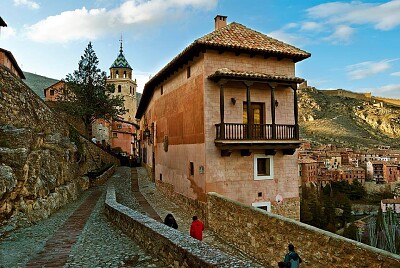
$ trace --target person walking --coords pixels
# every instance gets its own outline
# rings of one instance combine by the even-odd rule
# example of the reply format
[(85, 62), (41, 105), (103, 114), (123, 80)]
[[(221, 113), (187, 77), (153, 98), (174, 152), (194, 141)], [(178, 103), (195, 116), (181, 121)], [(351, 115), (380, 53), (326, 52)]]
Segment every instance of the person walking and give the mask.
[(166, 225), (175, 229), (178, 229), (178, 225), (173, 215), (171, 214), (167, 214), (164, 220), (164, 224), (166, 224)]
[(289, 244), (288, 247), (289, 252), (285, 255), (284, 263), (286, 264), (286, 267), (294, 268), (298, 268), (300, 264), (301, 262), (302, 264), (302, 260), (299, 255), (295, 252), (293, 244)]
[(190, 236), (200, 241), (202, 241), (202, 233), (204, 229), (204, 224), (199, 220), (198, 220), (197, 216), (193, 216), (192, 221), (193, 219), (190, 229)]

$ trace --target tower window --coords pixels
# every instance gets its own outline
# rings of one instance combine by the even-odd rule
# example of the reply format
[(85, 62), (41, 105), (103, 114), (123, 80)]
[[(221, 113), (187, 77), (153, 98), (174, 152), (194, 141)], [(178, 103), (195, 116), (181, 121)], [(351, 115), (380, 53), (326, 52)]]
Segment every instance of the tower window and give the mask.
[(191, 74), (191, 68), (189, 65), (187, 68), (187, 78), (190, 78)]
[(121, 93), (121, 85), (118, 85), (118, 93)]
[(119, 74), (117, 69), (116, 74), (116, 78), (119, 78)]
[(163, 95), (163, 85), (161, 85), (161, 95)]
[(126, 71), (124, 71), (123, 78), (126, 78)]

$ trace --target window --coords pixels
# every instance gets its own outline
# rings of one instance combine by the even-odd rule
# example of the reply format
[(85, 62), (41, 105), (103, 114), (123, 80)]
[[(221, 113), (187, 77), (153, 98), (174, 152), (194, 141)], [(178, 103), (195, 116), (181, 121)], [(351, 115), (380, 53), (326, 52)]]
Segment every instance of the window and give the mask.
[(50, 96), (54, 96), (54, 90), (51, 89), (50, 92)]
[(160, 181), (162, 181), (162, 174), (160, 172)]
[(161, 85), (161, 95), (163, 95), (163, 85)]
[(117, 137), (118, 136), (117, 133), (114, 132), (113, 135), (113, 137)]
[(190, 78), (191, 74), (191, 68), (189, 65), (187, 68), (187, 78)]
[(256, 180), (273, 179), (273, 156), (261, 155), (263, 154), (257, 155), (255, 153), (254, 158), (254, 179)]
[(268, 212), (271, 212), (271, 202), (255, 202), (257, 203), (252, 203), (252, 206), (257, 208), (262, 209)]
[(193, 176), (194, 176), (194, 163), (192, 162), (190, 162), (190, 175)]
[(118, 93), (121, 93), (121, 85), (118, 85)]
[(122, 125), (120, 124), (118, 124), (117, 127), (118, 129), (122, 129)]
[(119, 74), (117, 69), (116, 74), (116, 78), (119, 78)]
[(126, 71), (124, 71), (123, 76), (123, 78), (126, 78)]

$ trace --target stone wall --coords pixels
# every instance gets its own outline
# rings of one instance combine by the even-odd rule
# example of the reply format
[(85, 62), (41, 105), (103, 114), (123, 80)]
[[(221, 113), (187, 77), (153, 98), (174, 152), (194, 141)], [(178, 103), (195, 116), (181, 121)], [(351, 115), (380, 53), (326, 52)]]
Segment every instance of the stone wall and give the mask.
[(205, 225), (207, 225), (207, 219), (206, 215), (207, 211), (207, 204), (203, 202), (189, 198), (181, 194), (174, 191), (174, 186), (171, 184), (163, 182), (159, 180), (156, 180), (156, 188), (176, 204), (192, 215), (195, 215), (204, 222)]
[(366, 245), (308, 225), (300, 222), (277, 215), (227, 199), (215, 193), (208, 193), (208, 227), (220, 236), (261, 261), (267, 267), (277, 267), (277, 262), (282, 261), (287, 251), (287, 243), (293, 243), (302, 259), (304, 267), (374, 267), (387, 268), (400, 267), (400, 256), (378, 249)]
[(88, 178), (84, 176), (87, 172), (98, 168), (104, 163), (117, 163), (118, 161), (86, 139), (81, 136), (48, 107), (43, 101), (17, 77), (6, 68), (0, 65), (0, 198), (0, 226), (7, 223), (20, 224), (37, 221), (47, 217), (62, 206), (76, 198), (80, 192), (88, 188), (89, 184)]
[(170, 267), (185, 267), (196, 268), (219, 267), (256, 267), (246, 263), (224, 253), (219, 250), (197, 240), (175, 229), (169, 227), (147, 216), (122, 205), (116, 202), (115, 188), (112, 185), (107, 188), (107, 194), (105, 204), (105, 213), (107, 218), (138, 243), (147, 251), (151, 254), (158, 257)]

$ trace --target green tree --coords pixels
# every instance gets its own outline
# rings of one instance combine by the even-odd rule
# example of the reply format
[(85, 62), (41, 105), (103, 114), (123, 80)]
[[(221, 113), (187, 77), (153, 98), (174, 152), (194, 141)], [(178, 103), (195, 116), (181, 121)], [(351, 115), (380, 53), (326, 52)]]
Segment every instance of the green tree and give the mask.
[(115, 92), (115, 87), (106, 83), (107, 78), (106, 73), (98, 68), (99, 61), (90, 41), (78, 64), (78, 70), (75, 70), (72, 74), (68, 74), (65, 79), (65, 84), (63, 92), (58, 98), (58, 107), (64, 112), (74, 117), (82, 119), (86, 131), (85, 135), (88, 137), (91, 125), (96, 119), (103, 119), (107, 120), (112, 119), (126, 112), (123, 105), (124, 101), (122, 96), (113, 96), (111, 93)]

